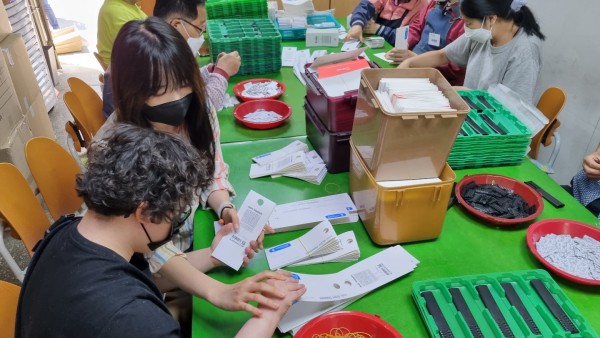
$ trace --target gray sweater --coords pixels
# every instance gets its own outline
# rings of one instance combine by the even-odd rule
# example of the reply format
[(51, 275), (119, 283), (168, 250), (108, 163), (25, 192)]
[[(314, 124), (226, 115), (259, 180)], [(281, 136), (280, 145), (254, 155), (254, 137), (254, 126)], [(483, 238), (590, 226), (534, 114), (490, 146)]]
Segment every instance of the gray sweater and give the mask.
[(535, 35), (529, 36), (521, 28), (514, 38), (505, 45), (498, 47), (493, 47), (490, 41), (482, 44), (471, 40), (463, 35), (444, 48), (447, 57), (451, 62), (467, 68), (464, 84), (467, 88), (487, 90), (490, 85), (500, 83), (510, 88), (521, 95), (523, 99), (533, 104), (533, 95), (542, 63), (542, 41)]

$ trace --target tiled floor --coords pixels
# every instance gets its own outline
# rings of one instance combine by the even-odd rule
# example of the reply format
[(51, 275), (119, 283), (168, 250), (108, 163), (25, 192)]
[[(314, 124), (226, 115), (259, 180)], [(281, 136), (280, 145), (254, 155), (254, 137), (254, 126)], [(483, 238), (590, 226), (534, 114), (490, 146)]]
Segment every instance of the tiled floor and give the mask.
[[(98, 93), (102, 92), (98, 78), (101, 68), (91, 52), (95, 51), (96, 29), (97, 12), (103, 0), (88, 0), (84, 1), (74, 0), (49, 0), (59, 20), (59, 24), (63, 27), (73, 24), (77, 27), (87, 46), (82, 52), (62, 55), (58, 56), (62, 69), (58, 70), (57, 97), (57, 103), (49, 114), (56, 136), (57, 141), (66, 148), (66, 133), (64, 129), (65, 123), (72, 118), (63, 101), (63, 93), (69, 90), (67, 83), (68, 77), (78, 77), (93, 87)], [(21, 241), (13, 239), (6, 231), (4, 238), (7, 247), (21, 268), (26, 266), (30, 259)], [(17, 280), (2, 257), (0, 257), (0, 279), (14, 283), (19, 284)], [(76, 20), (67, 18), (77, 18)]]

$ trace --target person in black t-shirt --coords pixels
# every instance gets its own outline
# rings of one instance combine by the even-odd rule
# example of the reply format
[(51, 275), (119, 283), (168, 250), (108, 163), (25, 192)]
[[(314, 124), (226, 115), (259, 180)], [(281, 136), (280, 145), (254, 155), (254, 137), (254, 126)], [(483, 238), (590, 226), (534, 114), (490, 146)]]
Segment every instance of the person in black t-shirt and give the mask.
[[(16, 337), (176, 337), (181, 335), (179, 325), (170, 315), (162, 300), (161, 293), (148, 275), (130, 262), (136, 253), (147, 254), (170, 239), (189, 215), (188, 211), (196, 191), (210, 183), (211, 174), (202, 165), (202, 160), (194, 148), (175, 135), (129, 125), (118, 125), (106, 139), (92, 144), (89, 150), (88, 171), (77, 177), (77, 190), (89, 209), (83, 217), (65, 216), (55, 223), (38, 246), (24, 280), (19, 300), (15, 333)], [(241, 328), (238, 337), (270, 337), (279, 321), (293, 302), (303, 294), (306, 289), (287, 274), (266, 271), (233, 285), (224, 285), (205, 276), (206, 293), (213, 292), (227, 298), (232, 310), (244, 309), (249, 298), (258, 301), (261, 315), (253, 317)], [(227, 231), (222, 231), (215, 238), (215, 245)]]

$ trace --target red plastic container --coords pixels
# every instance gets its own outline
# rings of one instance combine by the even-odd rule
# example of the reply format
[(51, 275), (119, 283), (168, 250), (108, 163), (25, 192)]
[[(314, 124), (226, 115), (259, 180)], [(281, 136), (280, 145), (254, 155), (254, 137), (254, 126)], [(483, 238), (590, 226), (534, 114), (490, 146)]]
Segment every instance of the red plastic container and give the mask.
[(308, 70), (312, 63), (305, 65), (305, 73), (302, 75), (305, 80), (307, 89), (307, 99), (327, 129), (332, 132), (351, 132), (353, 126), (354, 116), (358, 93), (358, 89), (344, 93), (344, 95), (336, 97), (329, 97), (318, 81), (315, 74)]
[[(505, 176), (484, 174), (468, 176), (466, 176), (455, 186), (455, 193), (457, 200), (467, 211), (491, 224), (501, 226), (513, 226), (531, 221), (540, 215), (544, 206), (541, 195), (530, 187), (522, 182)], [(512, 190), (526, 201), (529, 206), (536, 205), (536, 211), (532, 214), (525, 218), (509, 219), (501, 218), (489, 215), (479, 211), (469, 205), (463, 198), (461, 193), (464, 186), (471, 182), (478, 184), (495, 184), (508, 189)]]
[(576, 283), (590, 285), (600, 286), (600, 280), (587, 279), (573, 275), (554, 266), (543, 258), (537, 251), (536, 244), (544, 235), (553, 234), (560, 235), (567, 234), (573, 237), (577, 237), (581, 238), (586, 235), (596, 240), (600, 241), (600, 229), (580, 222), (564, 219), (548, 219), (532, 224), (527, 231), (527, 244), (530, 250), (539, 261), (547, 268), (561, 277)]
[[(255, 100), (244, 102), (235, 107), (233, 111), (233, 114), (236, 119), (246, 126), (253, 129), (270, 129), (280, 125), (291, 116), (292, 110), (290, 106), (286, 103), (278, 100), (270, 99), (263, 99), (261, 100)], [(275, 112), (281, 116), (279, 120), (271, 122), (253, 122), (245, 120), (243, 117), (260, 109), (262, 109)]]
[(305, 111), (306, 127), (306, 131), (308, 139), (325, 163), (329, 173), (347, 172), (349, 170), (350, 156), (350, 140), (351, 132), (338, 132), (340, 133), (330, 132), (319, 118), (310, 104), (305, 97), (305, 103), (304, 107)]
[(310, 338), (321, 335), (326, 336), (330, 334), (336, 337), (354, 337), (351, 335), (345, 335), (349, 333), (358, 333), (367, 334), (373, 337), (398, 338), (402, 338), (402, 335), (392, 326), (377, 316), (361, 312), (353, 311), (338, 311), (319, 316), (310, 321), (302, 327), (294, 337), (297, 338)]
[[(233, 93), (239, 98), (243, 101), (247, 101), (265, 99), (276, 99), (282, 95), (286, 90), (286, 86), (281, 82), (276, 80), (263, 78), (253, 79), (247, 80), (240, 82), (233, 87)], [(260, 98), (249, 97), (242, 95), (244, 88), (245, 84), (250, 83), (267, 83), (269, 82), (276, 82), (279, 90), (278, 94), (266, 97)]]

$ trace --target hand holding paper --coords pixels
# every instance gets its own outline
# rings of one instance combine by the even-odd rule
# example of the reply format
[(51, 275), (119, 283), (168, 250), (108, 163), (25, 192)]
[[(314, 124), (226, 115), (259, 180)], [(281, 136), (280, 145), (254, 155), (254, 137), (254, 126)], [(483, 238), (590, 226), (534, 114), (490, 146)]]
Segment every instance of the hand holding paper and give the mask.
[(235, 233), (230, 233), (224, 236), (212, 253), (212, 256), (237, 271), (242, 266), (245, 255), (246, 248), (252, 240), (256, 240), (260, 235), (272, 212), (275, 207), (275, 203), (269, 200), (253, 191), (250, 191), (239, 210), (240, 220), (240, 230)]

